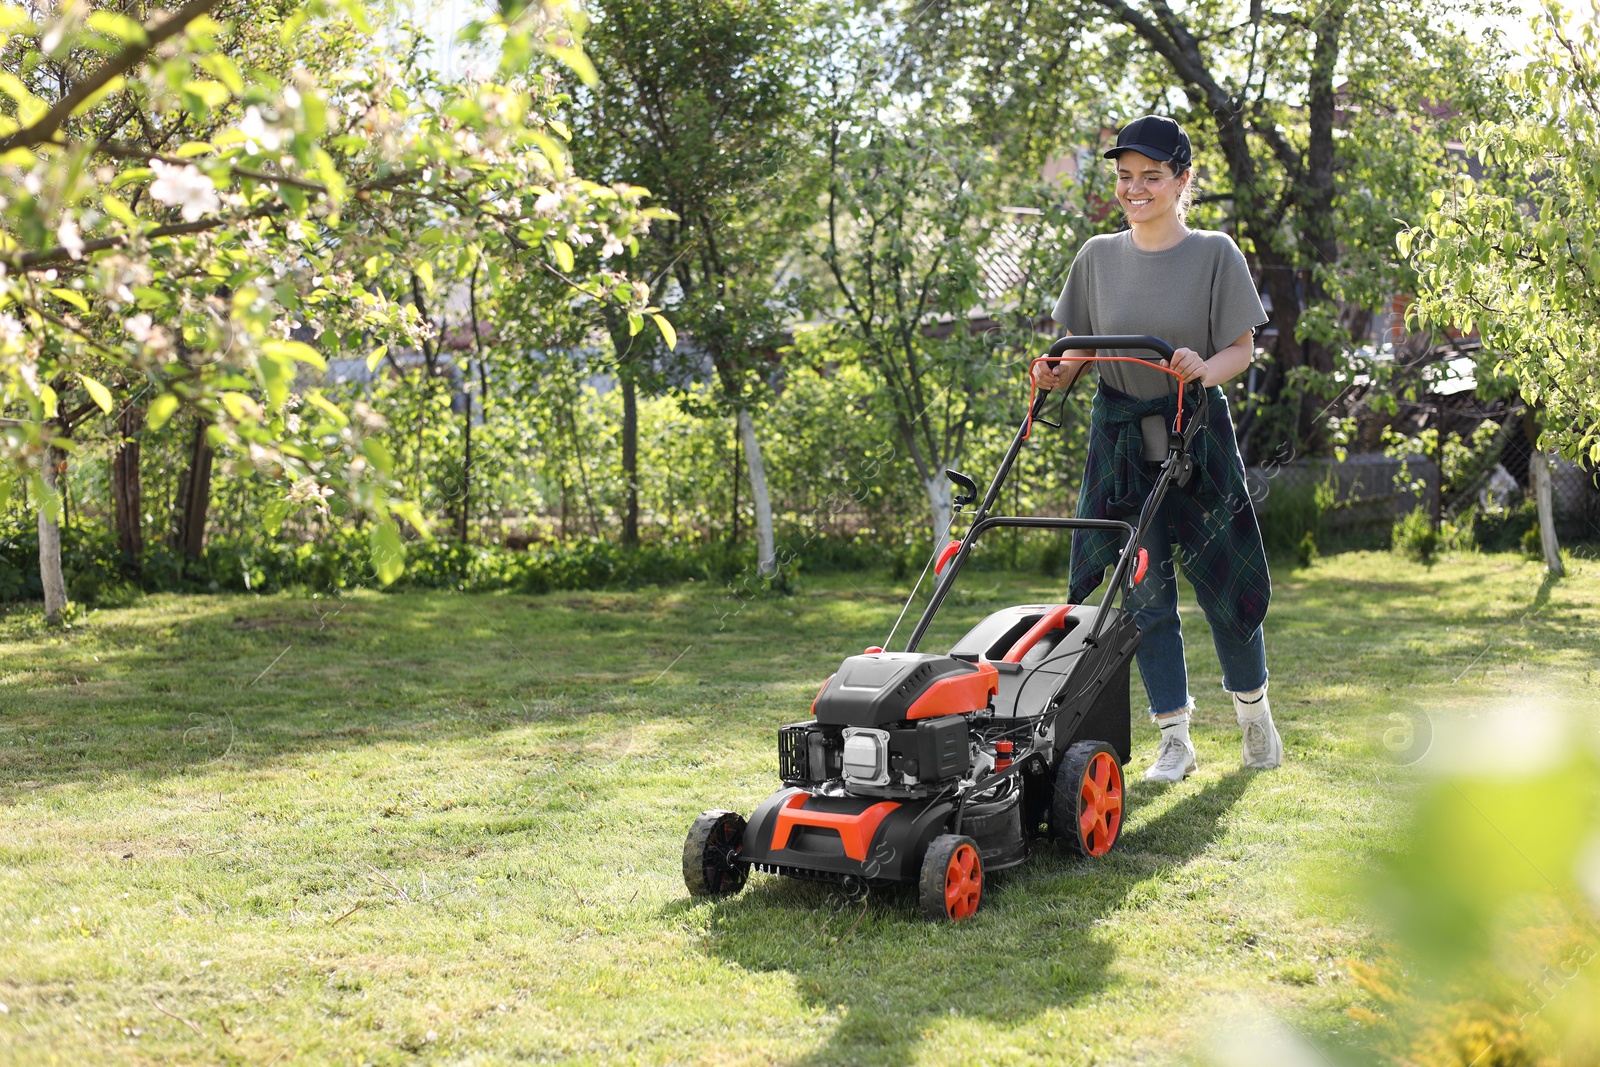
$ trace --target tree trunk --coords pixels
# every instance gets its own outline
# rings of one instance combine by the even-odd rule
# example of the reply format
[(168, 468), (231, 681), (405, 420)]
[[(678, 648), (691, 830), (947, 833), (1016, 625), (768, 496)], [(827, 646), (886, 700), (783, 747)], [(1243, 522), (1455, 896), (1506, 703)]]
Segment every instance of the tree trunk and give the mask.
[(560, 538), (563, 544), (568, 540), (569, 502), (569, 484), (563, 472), (560, 482)]
[(463, 545), (469, 542), (469, 525), (472, 457), (472, 398), (470, 388), (470, 367), (463, 377), (463, 398), (465, 403), (464, 430), (464, 454), (461, 492), (457, 526), (457, 538)]
[[(465, 545), (469, 540), (470, 500), (472, 456), (472, 360), (462, 370), (462, 391), (465, 403), (464, 444), (464, 454), (461, 501), (458, 529), (459, 540)], [(482, 260), (481, 254), (474, 264), (469, 287), (469, 305), (474, 349), (480, 374), (480, 382), (484, 381), (485, 365), (483, 339), (476, 297), (478, 275)], [(483, 394), (486, 402), (486, 390)]]
[(762, 455), (749, 409), (741, 407), (736, 414), (748, 469), (756, 518), (758, 546), (758, 576), (769, 577), (775, 575), (777, 571), (772, 511)]
[(39, 563), (47, 623), (59, 626), (67, 600), (61, 561), (60, 493), (58, 487), (58, 472), (65, 459), (65, 454), (53, 448), (48, 447), (41, 473), (44, 491), (38, 503)]
[(739, 537), (741, 471), (741, 454), (742, 450), (739, 427), (736, 419), (732, 469), (731, 467), (732, 500), (729, 545), (737, 545)]
[(951, 483), (940, 473), (923, 479), (923, 483), (930, 507), (934, 542), (936, 551), (948, 535), (952, 524)]
[(1436, 445), (1434, 457), (1437, 475), (1432, 518), (1432, 528), (1436, 531), (1441, 530), (1444, 505), (1445, 488), (1444, 479), (1444, 452), (1446, 440), (1443, 405), (1435, 402), (1433, 413), (1436, 433)]
[(209, 423), (203, 420), (196, 424), (191, 449), (191, 459), (185, 489), (179, 533), (179, 542), (182, 553), (189, 560), (199, 560), (204, 550), (213, 454), (207, 434)]
[(1558, 578), (1564, 575), (1555, 525), (1552, 485), (1549, 454), (1536, 448), (1530, 459), (1530, 479), (1536, 500), (1542, 550), (1549, 575)]
[(633, 375), (624, 363), (619, 369), (619, 379), (623, 394), (622, 457), (625, 492), (622, 540), (624, 547), (633, 548), (639, 546), (639, 523), (637, 447), (638, 443), (637, 390)]
[(118, 430), (123, 442), (113, 455), (112, 472), (112, 489), (114, 501), (114, 517), (120, 550), (126, 558), (126, 564), (134, 573), (138, 573), (144, 549), (142, 534), (142, 490), (139, 436), (143, 426), (144, 416), (142, 407), (130, 405), (123, 409), (118, 419)]

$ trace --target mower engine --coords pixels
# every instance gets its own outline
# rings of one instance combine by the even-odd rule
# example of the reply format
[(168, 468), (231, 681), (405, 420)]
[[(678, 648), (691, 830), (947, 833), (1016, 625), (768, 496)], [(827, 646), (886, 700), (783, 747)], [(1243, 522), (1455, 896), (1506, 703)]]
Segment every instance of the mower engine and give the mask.
[(987, 716), (999, 687), (999, 673), (992, 663), (949, 655), (871, 652), (846, 659), (813, 701), (813, 720), (785, 726), (779, 732), (780, 774), (786, 786), (756, 808), (742, 834), (741, 865), (764, 872), (854, 884), (882, 884), (918, 881), (931, 842), (957, 823), (974, 863), (993, 871), (1021, 862), (1026, 856), (1022, 778), (1008, 775), (973, 795), (974, 784), (997, 769), (996, 748), (1010, 750), (1011, 743), (985, 741), (973, 720)]
[(983, 758), (975, 750), (964, 714), (986, 709), (998, 687), (998, 671), (990, 664), (967, 663), (949, 656), (879, 652), (850, 657), (824, 686), (811, 707), (815, 721), (784, 726), (779, 735), (780, 776), (786, 784), (815, 787), (839, 778), (845, 790), (856, 795), (886, 797), (923, 797), (966, 777), (969, 767)]

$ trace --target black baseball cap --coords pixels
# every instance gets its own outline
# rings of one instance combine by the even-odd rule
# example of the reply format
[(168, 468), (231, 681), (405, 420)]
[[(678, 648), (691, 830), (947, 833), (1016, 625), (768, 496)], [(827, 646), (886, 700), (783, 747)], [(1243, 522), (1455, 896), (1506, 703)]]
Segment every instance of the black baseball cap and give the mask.
[(1133, 150), (1159, 161), (1171, 160), (1177, 171), (1185, 170), (1192, 161), (1192, 149), (1189, 138), (1177, 122), (1167, 117), (1151, 115), (1133, 120), (1119, 131), (1116, 146), (1104, 153), (1104, 158), (1116, 158), (1124, 151)]

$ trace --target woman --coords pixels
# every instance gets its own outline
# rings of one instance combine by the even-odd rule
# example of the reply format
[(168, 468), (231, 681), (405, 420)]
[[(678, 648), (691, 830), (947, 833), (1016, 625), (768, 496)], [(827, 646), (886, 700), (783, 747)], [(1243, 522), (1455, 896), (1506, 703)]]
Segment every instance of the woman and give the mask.
[[(1265, 769), (1279, 766), (1283, 752), (1266, 697), (1267, 673), (1262, 625), (1271, 591), (1265, 558), (1221, 384), (1243, 372), (1252, 358), (1254, 329), (1268, 321), (1242, 254), (1227, 234), (1191, 229), (1184, 222), (1194, 185), (1190, 138), (1169, 118), (1148, 115), (1125, 126), (1107, 157), (1117, 161), (1116, 197), (1129, 223), (1127, 230), (1089, 239), (1075, 259), (1053, 316), (1068, 334), (1146, 334), (1163, 338), (1175, 347), (1170, 363), (1190, 396), (1185, 411), (1195, 411), (1196, 385), (1210, 393), (1210, 419), (1195, 436), (1196, 471), (1186, 487), (1172, 487), (1144, 541), (1150, 568), (1127, 599), (1143, 637), (1136, 657), (1162, 741), (1145, 780), (1178, 782), (1198, 768), (1188, 729), (1195, 705), (1188, 691), (1172, 544), (1205, 612), (1240, 727), (1243, 766)], [(1178, 382), (1162, 371), (1127, 363), (1101, 363), (1091, 419), (1089, 454), (1078, 517), (1124, 518), (1137, 513), (1167, 452), (1168, 434), (1177, 406)], [(1118, 547), (1110, 534), (1083, 532), (1074, 535), (1070, 600), (1080, 604), (1100, 582)], [(1066, 388), (1092, 365), (1065, 363), (1035, 371), (1041, 388)], [(1099, 354), (1142, 356), (1149, 353), (1108, 351)]]

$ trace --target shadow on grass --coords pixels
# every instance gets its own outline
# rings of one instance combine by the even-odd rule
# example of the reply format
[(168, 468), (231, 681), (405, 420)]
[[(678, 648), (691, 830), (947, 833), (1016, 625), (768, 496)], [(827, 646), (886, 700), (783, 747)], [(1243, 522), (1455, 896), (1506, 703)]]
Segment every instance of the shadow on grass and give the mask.
[[(205, 773), (211, 763), (250, 768), (310, 753), (347, 751), (366, 746), (483, 740), (538, 724), (540, 742), (548, 745), (625, 732), (662, 714), (730, 729), (768, 731), (777, 720), (798, 717), (818, 681), (844, 656), (881, 637), (889, 609), (863, 613), (857, 587), (870, 579), (843, 577), (817, 595), (754, 601), (727, 631), (717, 630), (727, 602), (722, 590), (679, 588), (618, 594), (472, 595), (444, 592), (324, 599), (228, 596), (154, 598), (130, 609), (95, 614), (87, 628), (62, 635), (32, 635), (9, 651), (0, 680), (0, 797), (64, 783)], [(1548, 579), (1518, 608), (1470, 595), (1474, 580), (1396, 574), (1392, 583), (1314, 570), (1295, 576), (1296, 594), (1275, 605), (1271, 631), (1276, 661), (1308, 663), (1323, 675), (1382, 681), (1454, 678), (1488, 647), (1512, 638), (1551, 654), (1594, 648), (1593, 630), (1564, 605), (1591, 608), (1574, 585)], [(1049, 599), (1046, 582), (1018, 575), (996, 602)], [(967, 606), (953, 615), (981, 616), (988, 608)], [(943, 629), (927, 648), (949, 647)], [(944, 627), (959, 634), (963, 619)]]
[[(843, 1017), (828, 1043), (799, 1062), (806, 1064), (910, 1063), (927, 1028), (958, 1015), (1009, 1027), (1048, 1023), (1038, 1018), (1047, 1011), (1069, 1007), (1102, 990), (1118, 951), (1110, 939), (1095, 933), (1096, 922), (1127, 906), (1136, 887), (1192, 860), (1221, 834), (1223, 818), (1247, 790), (1252, 772), (1231, 772), (1127, 833), (1110, 856), (1098, 862), (1064, 858), (1053, 844), (1040, 842), (1024, 866), (995, 876), (986, 890), (983, 909), (975, 919), (955, 925), (923, 922), (910, 890), (880, 892), (862, 904), (837, 900), (825, 886), (758, 876), (742, 895), (717, 905), (704, 942), (710, 953), (751, 971), (780, 971), (793, 975), (800, 993), (815, 1009), (836, 1011)], [(1064, 1063), (1093, 1035), (1057, 1032)], [(1131, 807), (1134, 813), (1154, 795), (1145, 792)]]
[(149, 782), (173, 775), (200, 773), (213, 764), (251, 768), (299, 755), (384, 744), (429, 744), (479, 738), (541, 722), (561, 730), (637, 717), (674, 686), (647, 686), (684, 649), (678, 633), (709, 615), (709, 609), (679, 611), (664, 598), (631, 594), (625, 629), (595, 606), (593, 596), (559, 595), (542, 598), (425, 593), (332, 602), (283, 597), (168, 597), (125, 612), (98, 612), (89, 626), (64, 633), (30, 633), (34, 646), (9, 657), (0, 697), (0, 798), (12, 790), (124, 777)]

